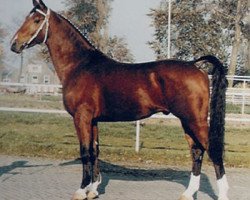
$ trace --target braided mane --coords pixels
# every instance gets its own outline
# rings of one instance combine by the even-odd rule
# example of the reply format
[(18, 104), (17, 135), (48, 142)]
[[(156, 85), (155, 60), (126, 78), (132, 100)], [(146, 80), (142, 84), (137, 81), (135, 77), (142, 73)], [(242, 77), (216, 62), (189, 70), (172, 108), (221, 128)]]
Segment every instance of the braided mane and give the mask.
[(87, 35), (82, 32), (79, 28), (80, 27), (78, 27), (70, 20), (64, 16), (60, 14), (57, 13), (58, 15), (69, 23), (86, 41), (90, 46), (97, 50), (98, 50), (96, 46), (89, 40)]

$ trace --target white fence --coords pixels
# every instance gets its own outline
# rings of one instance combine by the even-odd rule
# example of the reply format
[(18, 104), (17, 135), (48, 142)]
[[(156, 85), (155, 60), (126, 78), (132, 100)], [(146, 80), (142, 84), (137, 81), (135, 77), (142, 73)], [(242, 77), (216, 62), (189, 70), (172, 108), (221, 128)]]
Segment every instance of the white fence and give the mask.
[[(236, 112), (242, 114), (250, 114), (250, 76), (227, 76), (228, 80), (231, 81), (237, 82), (237, 87), (232, 88), (228, 88), (226, 100), (228, 105), (227, 110), (229, 112)], [(51, 95), (57, 95), (61, 94), (62, 89), (62, 85), (33, 84), (11, 83), (0, 82), (0, 92), (21, 93), (30, 94)]]
[(60, 85), (42, 84), (30, 84), (16, 83), (0, 82), (0, 92), (20, 93), (33, 94), (38, 94), (53, 95), (57, 95), (61, 93), (62, 86)]
[[(250, 114), (250, 76), (227, 76), (228, 80), (238, 82), (237, 87), (227, 89), (226, 98), (227, 104), (228, 104), (227, 108), (227, 112), (232, 113), (243, 114)], [(0, 92), (5, 93), (3, 92), (16, 93), (34, 94), (47, 95), (57, 95), (61, 94), (62, 90), (62, 86), (60, 85), (35, 84), (10, 83), (0, 82)]]

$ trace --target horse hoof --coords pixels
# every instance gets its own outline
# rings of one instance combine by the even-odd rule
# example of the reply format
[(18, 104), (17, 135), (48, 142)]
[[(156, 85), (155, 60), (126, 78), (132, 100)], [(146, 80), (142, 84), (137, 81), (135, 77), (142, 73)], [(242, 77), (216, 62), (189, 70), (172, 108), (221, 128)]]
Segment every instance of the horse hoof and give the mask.
[(98, 198), (98, 194), (97, 194), (94, 192), (90, 191), (87, 195), (88, 200), (89, 200), (93, 199)]
[(74, 194), (71, 200), (86, 200), (87, 198), (80, 194)]
[(85, 190), (81, 189), (80, 189), (76, 191), (73, 196), (71, 200), (86, 200), (87, 198), (87, 194), (86, 196)]
[(182, 196), (178, 199), (181, 200), (193, 200), (193, 197), (188, 197), (184, 195), (180, 195)]

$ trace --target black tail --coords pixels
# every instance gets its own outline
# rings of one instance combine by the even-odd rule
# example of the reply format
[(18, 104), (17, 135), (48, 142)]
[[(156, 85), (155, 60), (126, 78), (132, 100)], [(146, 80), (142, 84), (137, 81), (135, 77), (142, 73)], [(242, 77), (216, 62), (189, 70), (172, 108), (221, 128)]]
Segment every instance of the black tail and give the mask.
[(226, 75), (227, 71), (223, 65), (216, 57), (208, 55), (200, 58), (194, 62), (201, 62), (199, 61), (208, 62), (214, 65), (212, 72), (212, 89), (210, 105), (210, 121), (209, 138), (209, 142), (208, 153), (213, 162), (213, 163), (218, 164), (222, 163), (223, 156), (224, 152), (224, 146), (225, 118), (226, 96), (226, 91), (228, 83), (226, 77)]

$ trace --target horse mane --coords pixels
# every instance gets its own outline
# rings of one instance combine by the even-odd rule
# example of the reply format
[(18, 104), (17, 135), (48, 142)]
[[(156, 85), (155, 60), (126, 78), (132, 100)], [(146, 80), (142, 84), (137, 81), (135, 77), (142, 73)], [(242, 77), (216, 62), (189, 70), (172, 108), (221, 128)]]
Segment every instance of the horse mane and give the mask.
[[(116, 62), (117, 64), (117, 61), (111, 58), (104, 53), (100, 50), (89, 40), (88, 36), (81, 31), (73, 22), (66, 17), (61, 14), (57, 13), (56, 13), (59, 17), (66, 21), (73, 29), (74, 30), (79, 34), (82, 40), (88, 44), (91, 48), (91, 54), (94, 55), (95, 59), (94, 59), (95, 61), (94, 62), (96, 62), (100, 60), (100, 59), (104, 61), (103, 59), (105, 59), (105, 61), (112, 62)], [(93, 60), (91, 61), (93, 62)]]
[(79, 33), (86, 42), (94, 49), (99, 51), (97, 47), (89, 40), (88, 36), (81, 31), (79, 27), (76, 26), (73, 22), (63, 15), (58, 13), (55, 13), (71, 25), (72, 28), (78, 32), (76, 33)]

